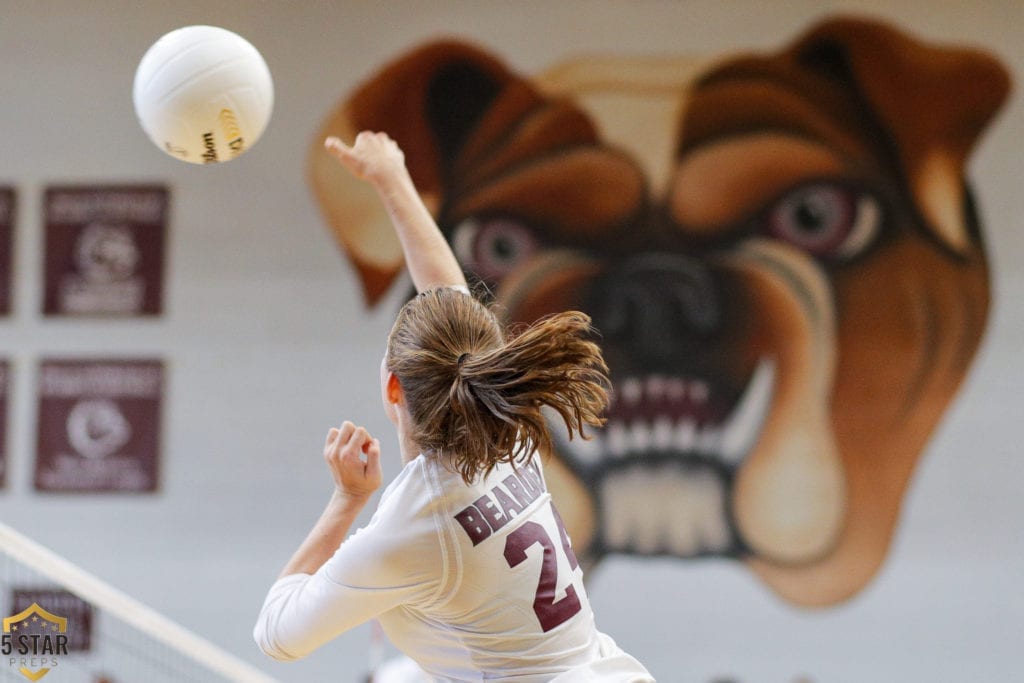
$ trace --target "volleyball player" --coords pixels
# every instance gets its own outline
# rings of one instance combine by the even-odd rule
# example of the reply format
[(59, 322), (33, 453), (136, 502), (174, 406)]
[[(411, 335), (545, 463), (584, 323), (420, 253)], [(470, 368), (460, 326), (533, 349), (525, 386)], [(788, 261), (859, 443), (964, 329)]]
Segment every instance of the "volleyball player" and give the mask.
[(351, 147), (332, 137), (325, 144), (342, 165), (374, 187), (395, 226), (418, 295), (402, 308), (388, 338), (381, 370), (381, 392), (386, 413), (397, 430), (403, 469), (383, 493), (370, 523), (349, 537), (350, 526), (382, 482), (379, 441), (349, 421), (329, 431), (323, 453), (336, 487), (324, 512), (269, 591), (253, 634), (262, 651), (280, 661), (300, 658), (353, 627), (376, 617), (392, 643), (437, 681), (513, 681), (523, 683), (586, 681), (654, 681), (644, 667), (597, 629), (571, 543), (546, 488), (540, 454), (552, 444), (542, 407), (560, 416), (571, 434), (582, 436), (585, 425), (598, 425), (607, 402), (607, 369), (597, 346), (588, 340), (590, 318), (576, 311), (545, 318), (511, 337), (490, 310), (469, 294), (462, 270), (415, 189), (398, 146), (384, 134), (362, 132)]

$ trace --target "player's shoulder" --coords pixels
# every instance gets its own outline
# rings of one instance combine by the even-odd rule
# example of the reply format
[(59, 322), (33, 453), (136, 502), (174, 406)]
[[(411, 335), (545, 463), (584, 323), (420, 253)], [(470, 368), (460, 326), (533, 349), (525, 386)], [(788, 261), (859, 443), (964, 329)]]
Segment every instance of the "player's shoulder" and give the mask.
[(438, 547), (438, 524), (433, 510), (435, 498), (426, 479), (422, 460), (417, 459), (408, 463), (383, 492), (371, 519), (342, 545), (346, 557), (361, 557), (360, 562), (376, 571), (381, 571), (380, 566), (401, 567), (403, 572), (431, 573), (439, 564), (442, 551)]
[(433, 481), (430, 464), (424, 455), (420, 455), (404, 465), (401, 471), (382, 493), (375, 517), (379, 520), (395, 518), (399, 520), (413, 518), (428, 512), (433, 502), (441, 492)]

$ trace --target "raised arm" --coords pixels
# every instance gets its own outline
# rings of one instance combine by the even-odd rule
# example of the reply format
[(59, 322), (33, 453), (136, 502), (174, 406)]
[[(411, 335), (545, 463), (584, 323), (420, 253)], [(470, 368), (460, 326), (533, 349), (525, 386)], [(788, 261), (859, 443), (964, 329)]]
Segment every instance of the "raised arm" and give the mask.
[(327, 150), (355, 175), (368, 181), (376, 190), (393, 223), (405, 256), (407, 267), (418, 292), (441, 286), (467, 286), (464, 274), (447, 242), (419, 195), (405, 166), (403, 153), (396, 143), (385, 134), (364, 131), (358, 134), (353, 145), (349, 146), (335, 137), (326, 138), (325, 143)]

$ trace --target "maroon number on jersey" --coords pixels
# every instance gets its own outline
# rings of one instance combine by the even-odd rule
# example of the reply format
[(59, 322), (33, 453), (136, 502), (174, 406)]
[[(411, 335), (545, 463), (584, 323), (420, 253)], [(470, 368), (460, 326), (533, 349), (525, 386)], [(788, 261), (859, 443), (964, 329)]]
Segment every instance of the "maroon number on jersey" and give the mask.
[[(573, 584), (567, 587), (565, 596), (560, 600), (555, 600), (555, 593), (558, 581), (558, 565), (555, 546), (547, 531), (541, 524), (531, 521), (526, 521), (506, 537), (504, 555), (510, 567), (515, 568), (527, 558), (526, 550), (535, 544), (540, 544), (543, 548), (542, 566), (533, 606), (543, 631), (548, 632), (566, 621), (579, 612), (582, 606)], [(555, 518), (559, 526), (563, 550), (574, 569), (578, 564), (556, 511)]]

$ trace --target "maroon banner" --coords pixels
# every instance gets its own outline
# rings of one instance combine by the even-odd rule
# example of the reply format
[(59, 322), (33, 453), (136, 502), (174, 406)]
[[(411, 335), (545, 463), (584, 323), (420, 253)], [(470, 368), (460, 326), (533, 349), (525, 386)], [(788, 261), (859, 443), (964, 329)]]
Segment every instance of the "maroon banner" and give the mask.
[(14, 189), (10, 187), (0, 187), (0, 316), (10, 315), (12, 303), (13, 271), (13, 237), (15, 220), (16, 200), (16, 194)]
[(158, 315), (162, 309), (166, 222), (168, 213), (169, 190), (161, 186), (48, 187), (44, 197), (45, 249), (43, 313), (48, 315), (97, 316), (129, 316)]
[[(68, 654), (90, 651), (91, 645), (91, 633), (93, 625), (93, 608), (91, 604), (66, 590), (55, 588), (13, 587), (10, 610), (12, 614), (17, 614), (35, 604), (53, 615), (67, 619), (66, 628)], [(39, 622), (37, 618), (32, 621)]]
[(4, 360), (0, 360), (0, 488), (4, 487), (6, 482), (7, 460), (7, 425), (9, 385), (9, 380), (10, 374), (8, 361)]
[(160, 420), (164, 378), (163, 363), (158, 360), (45, 360), (40, 364), (38, 432), (34, 482), (37, 490), (57, 492), (149, 492), (158, 489)]

